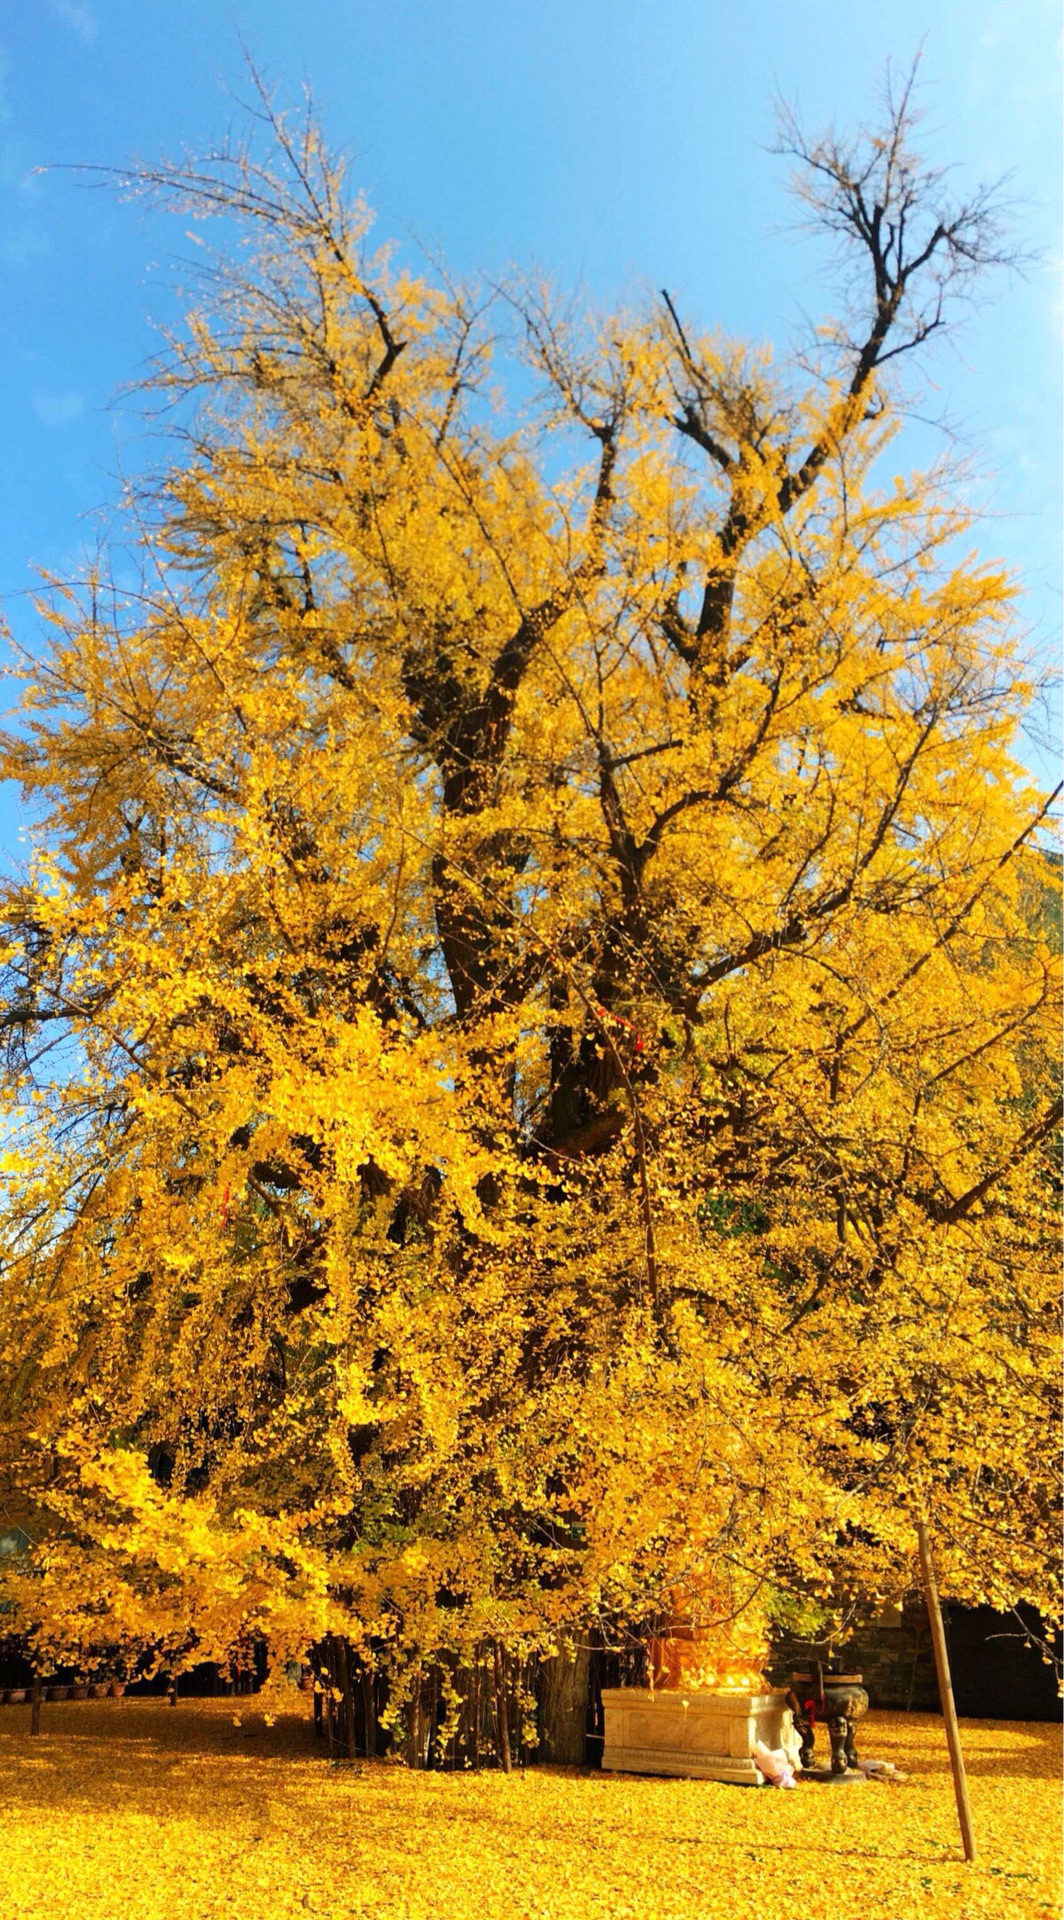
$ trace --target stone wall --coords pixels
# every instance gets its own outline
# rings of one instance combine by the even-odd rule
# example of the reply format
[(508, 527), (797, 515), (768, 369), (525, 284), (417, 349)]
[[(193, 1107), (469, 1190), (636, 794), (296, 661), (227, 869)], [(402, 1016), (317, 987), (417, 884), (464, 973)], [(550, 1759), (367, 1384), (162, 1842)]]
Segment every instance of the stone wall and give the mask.
[(939, 1710), (939, 1700), (933, 1653), (925, 1608), (916, 1596), (902, 1608), (889, 1606), (830, 1647), (781, 1634), (773, 1639), (768, 1674), (775, 1685), (788, 1685), (792, 1671), (811, 1671), (811, 1662), (816, 1658), (837, 1671), (861, 1672), (873, 1707), (925, 1710)]

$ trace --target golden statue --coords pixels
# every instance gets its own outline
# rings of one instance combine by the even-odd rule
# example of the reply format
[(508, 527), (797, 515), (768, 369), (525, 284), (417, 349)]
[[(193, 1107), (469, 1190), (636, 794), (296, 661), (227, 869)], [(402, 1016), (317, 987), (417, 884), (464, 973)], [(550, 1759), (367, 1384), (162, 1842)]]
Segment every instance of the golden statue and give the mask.
[(714, 1583), (713, 1592), (707, 1591), (708, 1581), (689, 1579), (669, 1592), (669, 1609), (663, 1631), (648, 1641), (648, 1683), (651, 1690), (762, 1691), (766, 1686), (761, 1668), (767, 1656), (763, 1618), (747, 1607), (734, 1614), (730, 1594), (723, 1590), (724, 1583)]

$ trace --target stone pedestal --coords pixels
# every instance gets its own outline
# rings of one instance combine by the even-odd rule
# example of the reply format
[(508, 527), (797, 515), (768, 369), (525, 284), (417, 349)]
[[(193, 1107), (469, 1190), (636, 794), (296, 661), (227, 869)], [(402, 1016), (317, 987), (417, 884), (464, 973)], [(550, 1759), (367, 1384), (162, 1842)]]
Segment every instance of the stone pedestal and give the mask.
[(603, 1769), (729, 1781), (755, 1786), (766, 1783), (751, 1755), (758, 1740), (771, 1749), (783, 1748), (797, 1766), (798, 1743), (784, 1691), (749, 1692), (690, 1689), (685, 1692), (622, 1688), (603, 1690), (605, 1734), (602, 1763)]

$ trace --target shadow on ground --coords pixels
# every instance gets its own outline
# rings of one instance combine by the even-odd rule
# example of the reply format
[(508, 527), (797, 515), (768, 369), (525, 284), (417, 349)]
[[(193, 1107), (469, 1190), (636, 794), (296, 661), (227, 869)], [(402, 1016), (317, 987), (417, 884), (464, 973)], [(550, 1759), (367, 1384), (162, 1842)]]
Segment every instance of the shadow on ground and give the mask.
[[(227, 1822), (239, 1808), (252, 1819), (276, 1819), (321, 1802), (323, 1794), (371, 1794), (383, 1787), (405, 1800), (404, 1819), (415, 1830), (421, 1818), (460, 1822), (468, 1816), (460, 1777), (416, 1775), (382, 1761), (333, 1769), (313, 1734), (308, 1702), (269, 1725), (251, 1700), (195, 1700), (173, 1708), (152, 1699), (45, 1704), (40, 1736), (31, 1738), (29, 1707), (5, 1707), (0, 1714), (0, 1782), (7, 1807), (151, 1816), (176, 1810), (208, 1825)], [(962, 1724), (967, 1770), (972, 1778), (1050, 1780), (1059, 1778), (1061, 1728), (971, 1720)], [(861, 1727), (861, 1752), (893, 1760), (917, 1781), (937, 1784), (950, 1768), (942, 1723), (931, 1715), (871, 1714)], [(662, 1825), (660, 1837), (682, 1845), (684, 1836), (674, 1830), (681, 1782), (646, 1780), (645, 1809), (650, 1826)], [(586, 1791), (610, 1797), (631, 1791), (631, 1777), (574, 1769), (564, 1771), (583, 1788), (573, 1814), (582, 1823), (587, 1817)], [(507, 1826), (524, 1820), (519, 1785), (498, 1778), (499, 1805), (478, 1808), (477, 1820)], [(928, 1734), (941, 1732), (941, 1752), (928, 1751)], [(875, 1784), (859, 1791), (878, 1796), (898, 1789)], [(697, 1794), (700, 1783), (683, 1783), (685, 1804), (692, 1790)], [(802, 1795), (831, 1791), (809, 1784)], [(543, 1779), (563, 1769), (535, 1769)]]

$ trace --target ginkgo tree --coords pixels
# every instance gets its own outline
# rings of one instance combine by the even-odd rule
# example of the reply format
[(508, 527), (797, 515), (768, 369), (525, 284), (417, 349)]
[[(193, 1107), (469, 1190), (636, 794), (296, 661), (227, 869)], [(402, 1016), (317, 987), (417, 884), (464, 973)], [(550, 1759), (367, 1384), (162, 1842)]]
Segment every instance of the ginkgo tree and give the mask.
[(675, 289), (641, 311), (582, 315), (538, 283), (485, 291), (411, 273), (369, 245), (370, 220), (315, 128), (262, 107), (246, 143), (130, 179), (223, 235), (194, 306), (152, 375), (175, 424), (172, 459), (130, 493), (122, 556), (48, 593), (3, 763), (37, 822), (29, 866), (3, 884), (5, 1187), (0, 1337), (5, 1474), (33, 1542), (10, 1593), (41, 1658), (153, 1658), (172, 1670), (266, 1640), (276, 1673), (328, 1643), (414, 1717), (411, 1751), (479, 1752), (481, 1678), (504, 1760), (512, 1676), (544, 1657), (547, 1751), (566, 1753), (587, 1637), (649, 1630), (681, 1588), (748, 1658), (786, 1596), (899, 1595), (912, 1580), (914, 1516), (931, 1509), (948, 1591), (963, 1599), (1053, 1607), (1053, 1296), (1055, 960), (1033, 912), (1049, 806), (1014, 751), (1030, 688), (1008, 579), (973, 553), (970, 513), (951, 468), (895, 473), (905, 370), (1004, 251), (993, 194), (959, 201), (919, 153), (911, 87), (901, 88), (874, 133), (812, 141), (785, 124), (799, 194), (840, 251), (841, 311), (790, 359), (697, 330)]

